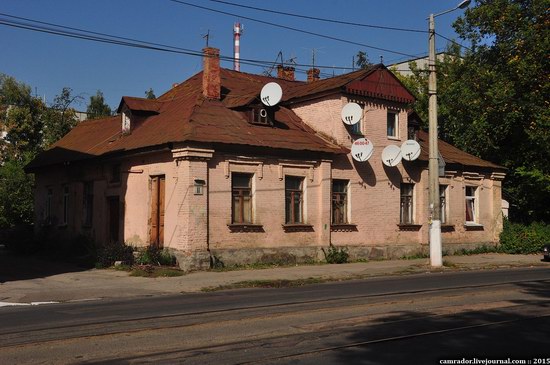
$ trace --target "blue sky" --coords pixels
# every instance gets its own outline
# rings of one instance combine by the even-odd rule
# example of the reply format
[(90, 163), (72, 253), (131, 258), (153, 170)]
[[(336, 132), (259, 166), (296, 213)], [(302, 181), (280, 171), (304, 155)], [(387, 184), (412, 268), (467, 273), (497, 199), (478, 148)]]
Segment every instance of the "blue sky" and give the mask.
[[(238, 15), (231, 16), (200, 9), (168, 0), (1, 0), (0, 13), (82, 29), (199, 51), (205, 46), (204, 34), (210, 33), (210, 46), (219, 48), (222, 56), (233, 56), (233, 23), (239, 21), (245, 26), (241, 41), (241, 58), (274, 62), (280, 50), (286, 60), (294, 56), (298, 64), (311, 65), (313, 49), (315, 52), (315, 64), (319, 66), (351, 67), (353, 57), (359, 50), (366, 51), (371, 62), (378, 63), (382, 55), (385, 65), (407, 59), (406, 55), (423, 55), (427, 53), (427, 34), (423, 33), (384, 30), (328, 23), (267, 13), (207, 0), (184, 0), (186, 2)], [(0, 72), (14, 77), (30, 86), (49, 101), (66, 86), (71, 87), (75, 93), (84, 95), (85, 101), (76, 109), (85, 110), (89, 97), (99, 90), (103, 92), (109, 105), (116, 109), (122, 95), (143, 97), (146, 90), (152, 88), (158, 96), (170, 88), (173, 83), (181, 82), (202, 69), (200, 57), (119, 46), (57, 36), (0, 25)], [(226, 0), (231, 3), (275, 10), (290, 13), (351, 22), (421, 30), (427, 30), (427, 15), (455, 7), (459, 0), (385, 1), (363, 0), (280, 0), (274, 1)], [(436, 31), (449, 38), (457, 38), (451, 24), (464, 10), (459, 10), (436, 18)], [(260, 23), (246, 18), (269, 22), (397, 52), (393, 53), (328, 39)], [(240, 71), (261, 74), (266, 67), (242, 65)], [(322, 68), (324, 74), (341, 74), (343, 70)], [(448, 42), (438, 37), (437, 48), (442, 50)], [(232, 68), (232, 62), (222, 62), (222, 67)], [(0, 20), (14, 20), (0, 14)], [(299, 80), (305, 78), (305, 74), (296, 73)]]

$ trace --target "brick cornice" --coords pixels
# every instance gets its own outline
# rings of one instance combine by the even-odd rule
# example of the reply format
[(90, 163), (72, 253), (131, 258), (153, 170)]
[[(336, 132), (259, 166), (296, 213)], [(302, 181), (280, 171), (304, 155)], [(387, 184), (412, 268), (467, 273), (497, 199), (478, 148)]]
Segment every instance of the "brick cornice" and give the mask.
[(172, 156), (176, 161), (185, 160), (208, 160), (212, 158), (215, 151), (211, 149), (206, 149), (186, 147), (187, 148), (175, 148), (171, 150)]

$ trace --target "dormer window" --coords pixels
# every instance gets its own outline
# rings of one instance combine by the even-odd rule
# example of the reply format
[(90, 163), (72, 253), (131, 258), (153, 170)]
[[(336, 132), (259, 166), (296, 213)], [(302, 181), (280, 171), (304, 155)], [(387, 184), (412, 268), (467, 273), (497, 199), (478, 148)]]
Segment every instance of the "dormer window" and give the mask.
[(160, 114), (162, 103), (161, 101), (141, 98), (128, 97), (126, 96), (122, 98), (117, 111), (121, 116), (121, 130), (122, 134), (130, 134), (135, 129), (139, 127), (138, 124), (143, 122), (146, 119), (152, 116)]
[(125, 134), (129, 134), (131, 130), (131, 111), (127, 108), (125, 108), (122, 112), (121, 117), (122, 115), (122, 133)]
[(274, 116), (274, 112), (273, 108), (269, 108), (260, 106), (257, 106), (252, 108), (249, 112), (249, 119), (250, 123), (254, 124), (265, 125), (273, 125)]

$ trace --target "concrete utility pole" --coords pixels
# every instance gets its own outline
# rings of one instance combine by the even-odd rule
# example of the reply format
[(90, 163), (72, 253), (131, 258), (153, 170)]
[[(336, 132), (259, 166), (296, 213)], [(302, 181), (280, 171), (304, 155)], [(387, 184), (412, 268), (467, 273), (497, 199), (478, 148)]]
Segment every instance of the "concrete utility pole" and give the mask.
[(429, 206), (431, 219), (429, 229), (430, 257), (431, 266), (436, 267), (442, 267), (442, 262), (441, 226), (440, 215), (439, 184), (438, 134), (437, 131), (438, 127), (437, 114), (437, 92), (435, 50), (435, 37), (434, 14), (430, 14), (429, 21), (429, 84), (428, 88), (429, 100)]
[(432, 12), (429, 17), (429, 83), (428, 87), (429, 101), (429, 198), (430, 220), (429, 233), (430, 255), (430, 263), (432, 267), (442, 267), (442, 262), (441, 222), (440, 215), (439, 168), (438, 133), (437, 108), (437, 91), (436, 68), (435, 31), (435, 25), (434, 18), (458, 9), (462, 9), (466, 7), (470, 4), (471, 0), (464, 0), (459, 5), (454, 8), (434, 15)]

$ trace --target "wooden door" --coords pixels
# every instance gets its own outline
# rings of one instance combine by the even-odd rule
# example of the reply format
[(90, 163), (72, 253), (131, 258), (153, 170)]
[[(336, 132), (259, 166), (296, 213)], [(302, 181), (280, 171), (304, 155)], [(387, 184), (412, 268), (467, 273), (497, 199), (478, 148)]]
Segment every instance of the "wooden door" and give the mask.
[(165, 176), (156, 176), (151, 178), (151, 205), (150, 228), (150, 244), (161, 249), (163, 247), (164, 237), (165, 193)]

